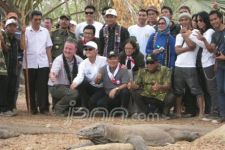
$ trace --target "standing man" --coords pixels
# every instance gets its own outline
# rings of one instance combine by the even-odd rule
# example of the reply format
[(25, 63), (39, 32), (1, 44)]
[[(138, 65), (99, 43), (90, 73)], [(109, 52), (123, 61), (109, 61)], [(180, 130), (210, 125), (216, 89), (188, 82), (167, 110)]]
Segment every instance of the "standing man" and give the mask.
[(100, 68), (101, 68), (106, 65), (106, 58), (98, 55), (98, 47), (96, 43), (92, 41), (88, 41), (84, 46), (84, 49), (87, 57), (79, 66), (78, 73), (76, 77), (75, 77), (71, 86), (72, 89), (78, 89), (81, 99), (81, 103), (82, 107), (90, 108), (91, 109), (93, 108), (93, 104), (89, 102), (92, 98), (96, 98), (98, 99), (101, 97), (103, 89), (102, 83), (96, 83), (96, 78)]
[(80, 57), (76, 55), (76, 49), (77, 51), (76, 43), (74, 39), (68, 38), (70, 39), (67, 39), (64, 45), (64, 47), (63, 54), (59, 55), (53, 62), (49, 77), (50, 77), (49, 83), (51, 91), (52, 96), (55, 101), (53, 101), (53, 107), (56, 114), (57, 115), (62, 115), (66, 113), (67, 112), (70, 105), (69, 105), (72, 100), (76, 101), (78, 96), (78, 94), (77, 90), (72, 90), (71, 91), (70, 86), (74, 77), (77, 75), (78, 71), (78, 65), (83, 61)]
[(147, 20), (147, 24), (155, 28), (156, 30), (157, 23), (157, 19), (159, 15), (159, 12), (155, 6), (150, 6), (147, 10), (148, 19)]
[(212, 40), (210, 45), (205, 39), (204, 42), (204, 43), (209, 51), (215, 53), (216, 60), (217, 66), (216, 72), (217, 90), (218, 102), (219, 104), (220, 118), (216, 120), (213, 121), (216, 123), (220, 123), (225, 122), (225, 86), (224, 88), (225, 82), (225, 26), (223, 23), (223, 16), (218, 10), (214, 10), (210, 12), (209, 17), (211, 25), (214, 27), (215, 31), (215, 32), (212, 36)]
[[(5, 60), (7, 68), (7, 76), (6, 80), (7, 84), (4, 88), (6, 89), (6, 96), (8, 96), (4, 99), (5, 103), (5, 106), (3, 105), (0, 106), (4, 108), (1, 108), (5, 116), (13, 116), (17, 114), (12, 110), (15, 108), (15, 102), (17, 83), (17, 79), (18, 73), (17, 68), (18, 70), (17, 61), (17, 56), (19, 51), (23, 51), (20, 48), (20, 42), (16, 37), (15, 33), (17, 29), (17, 21), (13, 19), (9, 19), (6, 21), (5, 28), (5, 33), (3, 33), (3, 35), (4, 39), (0, 40), (2, 41), (2, 46)], [(3, 86), (5, 85), (0, 85)]]
[(69, 31), (70, 17), (69, 17), (65, 15), (61, 15), (60, 18), (59, 25), (59, 29), (56, 30), (51, 33), (51, 38), (53, 43), (52, 52), (52, 58), (53, 60), (58, 56), (63, 53), (63, 47), (67, 38), (70, 37), (74, 38), (75, 40), (75, 36), (74, 33), (73, 33)]
[[(18, 51), (17, 56), (17, 77), (16, 92), (14, 99), (14, 109), (12, 110), (16, 110), (16, 103), (18, 96), (20, 84), (21, 75), (22, 71), (22, 65), (23, 55), (23, 51)], [(17, 26), (15, 34), (15, 36), (18, 40), (19, 39), (21, 38), (21, 31), (19, 29), (18, 18), (18, 14), (17, 16), (16, 12), (8, 12), (7, 17), (7, 19), (13, 19), (17, 21)]]
[[(30, 18), (31, 24), (30, 26), (26, 28), (25, 37), (26, 41), (27, 61), (27, 63), (24, 57), (23, 62), (23, 67), (24, 69), (28, 69), (29, 81), (28, 80), (29, 86), (29, 94), (31, 113), (33, 114), (37, 114), (39, 108), (40, 113), (45, 114), (49, 112), (48, 90), (48, 84), (49, 67), (52, 63), (51, 54), (52, 41), (51, 40), (50, 35), (47, 29), (40, 26), (42, 18), (42, 13), (39, 11), (33, 10), (35, 11), (31, 12)], [(26, 97), (27, 95), (28, 90), (26, 88)]]
[(53, 25), (53, 21), (52, 18), (48, 17), (47, 16), (44, 20), (44, 26), (49, 32), (50, 33), (51, 33)]
[(151, 34), (155, 33), (155, 29), (152, 27), (148, 25), (146, 25), (147, 15), (147, 14), (146, 10), (142, 9), (140, 9), (138, 13), (138, 15), (137, 24), (135, 25), (130, 26), (128, 29), (130, 36), (132, 36), (136, 37), (140, 52), (145, 56), (146, 55), (146, 51), (145, 51), (148, 40)]
[(84, 27), (88, 25), (92, 25), (94, 26), (96, 30), (95, 35), (95, 37), (99, 38), (99, 32), (103, 26), (103, 24), (99, 22), (94, 20), (94, 15), (96, 11), (95, 7), (92, 5), (87, 5), (84, 10), (85, 14), (86, 21), (84, 22), (82, 22), (77, 25), (76, 32), (76, 36), (77, 40), (79, 40), (83, 38), (83, 31)]
[(195, 43), (190, 40), (189, 35), (197, 34), (194, 32), (198, 32), (199, 31), (195, 29), (191, 31), (191, 20), (192, 22), (191, 15), (188, 13), (183, 13), (179, 15), (179, 21), (180, 23), (183, 27), (181, 31), (182, 32), (178, 34), (176, 38), (176, 43), (175, 45), (176, 49), (177, 59), (175, 63), (174, 80), (174, 89), (176, 96), (176, 111), (177, 117), (181, 117), (181, 110), (182, 96), (184, 95), (185, 89), (185, 85), (187, 85), (191, 92), (191, 93), (197, 97), (197, 103), (199, 110), (199, 116), (200, 118), (204, 117), (204, 110), (205, 106), (204, 95), (199, 83), (196, 67), (196, 63), (197, 53), (199, 48)]
[(99, 47), (100, 53), (101, 55), (106, 56), (108, 55), (110, 51), (115, 51), (113, 52), (118, 53), (122, 51), (124, 42), (129, 38), (129, 33), (127, 29), (117, 24), (117, 13), (115, 9), (108, 9), (106, 12), (105, 16), (106, 20), (106, 25), (100, 31), (100, 35), (99, 40), (100, 38), (100, 49)]

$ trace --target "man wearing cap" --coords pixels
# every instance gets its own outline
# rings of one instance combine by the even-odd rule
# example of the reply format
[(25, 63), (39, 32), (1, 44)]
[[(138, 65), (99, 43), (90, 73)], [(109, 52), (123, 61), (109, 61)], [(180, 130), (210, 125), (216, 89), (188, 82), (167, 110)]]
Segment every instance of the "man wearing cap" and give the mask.
[(86, 21), (82, 22), (77, 25), (76, 32), (75, 32), (77, 40), (79, 40), (83, 38), (83, 31), (84, 27), (88, 25), (92, 25), (94, 26), (96, 30), (95, 35), (96, 38), (99, 38), (99, 32), (103, 26), (103, 24), (99, 22), (94, 20), (94, 16), (96, 12), (96, 10), (94, 6), (92, 5), (87, 5), (84, 9), (85, 17)]
[(69, 105), (72, 100), (75, 101), (77, 100), (78, 94), (77, 90), (72, 90), (70, 89), (70, 85), (72, 82), (73, 78), (77, 75), (78, 71), (78, 65), (83, 61), (80, 57), (76, 55), (77, 45), (75, 40), (71, 38), (68, 38), (65, 43), (64, 46), (63, 54), (57, 56), (53, 63), (50, 73), (49, 78), (50, 79), (48, 83), (50, 87), (50, 91), (52, 95), (53, 101), (53, 108), (57, 116), (58, 115), (65, 114), (69, 107)]
[(113, 51), (117, 53), (121, 52), (123, 47), (124, 42), (129, 38), (129, 33), (127, 29), (117, 24), (117, 13), (115, 9), (108, 9), (106, 12), (105, 16), (106, 18), (106, 25), (100, 31), (100, 38), (99, 36), (100, 42), (100, 49), (99, 47), (100, 53), (101, 55), (106, 56), (108, 55), (110, 51)]
[(129, 82), (128, 87), (132, 92), (132, 97), (134, 101), (134, 104), (138, 106), (137, 107), (136, 110), (131, 110), (133, 114), (134, 113), (139, 113), (143, 112), (147, 114), (150, 113), (158, 113), (162, 114), (163, 113), (167, 115), (171, 106), (173, 102), (173, 96), (170, 92), (169, 94), (171, 82), (171, 71), (167, 67), (160, 65), (154, 54), (148, 54), (146, 57), (146, 68), (140, 69), (138, 73), (137, 77), (134, 82)]
[(67, 38), (70, 37), (74, 38), (75, 40), (75, 36), (74, 33), (70, 32), (69, 29), (70, 17), (66, 15), (61, 15), (60, 18), (59, 25), (59, 29), (56, 30), (51, 33), (51, 38), (53, 43), (52, 52), (52, 58), (53, 60), (63, 52), (63, 47)]
[(191, 20), (192, 22), (191, 15), (188, 13), (181, 13), (179, 16), (179, 21), (182, 28), (180, 32), (176, 37), (176, 43), (175, 45), (176, 49), (177, 59), (175, 63), (174, 80), (174, 91), (177, 97), (176, 98), (176, 113), (177, 117), (181, 117), (181, 110), (182, 96), (184, 95), (185, 89), (185, 85), (187, 85), (193, 95), (197, 97), (197, 103), (199, 110), (199, 117), (203, 117), (205, 104), (204, 99), (203, 92), (199, 84), (199, 82), (196, 67), (196, 63), (197, 53), (199, 49), (199, 45), (198, 47), (194, 42), (193, 43), (189, 37), (190, 35), (192, 36), (197, 35), (198, 30), (195, 29), (191, 31)]
[(71, 32), (75, 34), (77, 23), (76, 21), (72, 20), (70, 20), (69, 28), (70, 32)]
[(99, 69), (106, 65), (106, 58), (98, 55), (98, 47), (96, 43), (92, 41), (88, 41), (84, 46), (84, 48), (87, 58), (79, 65), (78, 72), (77, 76), (74, 79), (71, 85), (71, 89), (78, 89), (80, 97), (81, 97), (81, 106), (84, 107), (92, 109), (94, 107), (89, 102), (91, 98), (95, 97), (99, 98), (99, 95), (101, 98), (101, 94), (103, 90), (103, 88), (102, 83), (96, 83), (96, 79)]
[(108, 56), (108, 64), (102, 68), (99, 72), (100, 77), (97, 79), (103, 81), (104, 93), (104, 95), (99, 99), (94, 99), (96, 100), (92, 102), (95, 103), (97, 107), (102, 107), (107, 108), (110, 112), (113, 108), (117, 107), (128, 108), (128, 107), (130, 96), (129, 90), (127, 88), (127, 83), (130, 81), (127, 69), (121, 68), (121, 64), (119, 62), (119, 55), (113, 51), (111, 51)]
[(150, 6), (147, 10), (148, 19), (147, 20), (147, 24), (148, 24), (156, 29), (157, 23), (157, 19), (159, 15), (159, 12), (155, 6)]
[(132, 38), (132, 36), (136, 37), (140, 52), (144, 55), (146, 55), (146, 51), (145, 51), (148, 40), (151, 34), (155, 33), (155, 29), (152, 27), (148, 25), (146, 25), (147, 15), (147, 11), (144, 9), (140, 9), (138, 13), (137, 24), (135, 25), (133, 25), (128, 28), (129, 33)]
[(20, 41), (16, 38), (15, 33), (16, 32), (18, 23), (17, 22), (15, 19), (9, 19), (6, 21), (5, 28), (5, 33), (2, 33), (4, 38), (2, 39), (1, 40), (4, 56), (7, 68), (7, 85), (3, 88), (7, 89), (6, 93), (7, 97), (8, 98), (4, 99), (5, 103), (5, 105), (0, 104), (1, 110), (5, 116), (11, 116), (15, 115), (15, 112), (13, 112), (13, 108), (15, 108), (16, 87), (17, 83), (18, 69), (17, 62), (18, 64), (17, 56), (19, 51), (22, 51), (20, 47)]

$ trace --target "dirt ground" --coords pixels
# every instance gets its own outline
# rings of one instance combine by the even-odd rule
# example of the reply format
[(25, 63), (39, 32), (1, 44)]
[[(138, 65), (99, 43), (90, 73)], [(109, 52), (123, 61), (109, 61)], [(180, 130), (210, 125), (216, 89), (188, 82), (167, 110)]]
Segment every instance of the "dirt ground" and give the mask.
[[(79, 119), (75, 118), (59, 117), (52, 115), (47, 116), (45, 115), (29, 115), (26, 110), (26, 106), (25, 102), (24, 93), (20, 94), (17, 104), (18, 115), (14, 117), (0, 117), (0, 124), (14, 125), (14, 124), (23, 126), (24, 125), (33, 125), (43, 127), (54, 127), (61, 128), (65, 130), (69, 131), (69, 133), (63, 134), (59, 133), (39, 134), (34, 134), (32, 135), (28, 134), (21, 135), (17, 137), (6, 139), (0, 139), (0, 149), (3, 150), (60, 150), (67, 149), (69, 146), (84, 143), (87, 141), (80, 141), (75, 135), (76, 131), (88, 125), (100, 122), (106, 122), (116, 124), (128, 125), (135, 124), (154, 124), (158, 123), (163, 124), (161, 123), (170, 124), (186, 124), (192, 126), (198, 126), (204, 128), (211, 127), (216, 128), (222, 125), (221, 124), (217, 125), (211, 123), (198, 120), (198, 118), (175, 119), (173, 120), (158, 120), (153, 121), (126, 119), (124, 120), (120, 118), (104, 120), (100, 118), (94, 118)], [(183, 141), (163, 147), (157, 147), (151, 148), (154, 150), (183, 150), (200, 149), (198, 148), (191, 148), (192, 143)], [(210, 149), (225, 149), (220, 146), (218, 142), (211, 142), (212, 147), (204, 148), (204, 150), (209, 148)], [(204, 145), (210, 143), (201, 143)]]

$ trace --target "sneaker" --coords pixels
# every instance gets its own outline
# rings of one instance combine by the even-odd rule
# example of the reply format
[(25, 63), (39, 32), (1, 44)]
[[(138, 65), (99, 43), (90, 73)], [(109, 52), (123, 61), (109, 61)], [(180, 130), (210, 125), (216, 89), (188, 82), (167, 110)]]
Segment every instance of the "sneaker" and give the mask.
[(210, 121), (219, 119), (218, 115), (210, 114), (208, 115), (204, 115), (206, 116), (202, 118), (202, 121)]
[(224, 123), (225, 122), (225, 118), (220, 118), (212, 120), (212, 123), (219, 124), (220, 123)]
[(10, 117), (15, 116), (17, 114), (15, 112), (11, 111), (5, 111), (7, 112), (3, 112), (3, 116)]

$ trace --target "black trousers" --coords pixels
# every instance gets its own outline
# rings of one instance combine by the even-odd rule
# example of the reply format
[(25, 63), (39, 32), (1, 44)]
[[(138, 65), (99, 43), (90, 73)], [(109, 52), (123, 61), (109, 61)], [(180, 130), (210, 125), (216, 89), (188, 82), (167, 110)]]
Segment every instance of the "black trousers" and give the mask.
[(113, 99), (109, 98), (108, 94), (105, 93), (103, 97), (99, 99), (96, 99), (97, 108), (98, 107), (102, 107), (107, 108), (110, 112), (113, 108), (118, 107), (128, 108), (128, 106), (130, 98), (130, 93), (128, 89), (122, 89), (122, 91), (121, 89)]
[(95, 104), (96, 99), (100, 99), (103, 95), (104, 97), (104, 90), (103, 86), (102, 88), (95, 87), (86, 81), (83, 81), (78, 87), (79, 97), (81, 101), (81, 106), (87, 108), (91, 110), (96, 106), (96, 102)]
[(175, 98), (176, 98), (172, 91), (169, 91), (166, 95), (163, 102), (155, 98), (151, 97), (146, 97), (141, 95), (142, 91), (143, 90), (135, 90), (133, 91), (132, 92), (132, 99), (134, 102), (134, 104), (132, 104), (137, 106), (136, 110), (133, 110), (132, 113), (136, 112), (139, 113), (143, 112), (147, 114), (150, 113), (158, 113), (168, 115), (169, 113), (170, 108), (174, 106), (175, 102)]
[[(29, 84), (30, 102), (30, 107), (32, 112), (37, 112), (39, 107), (39, 111), (42, 112), (48, 112), (49, 110), (48, 90), (48, 85), (49, 69), (50, 68), (46, 67), (44, 68), (32, 69), (28, 69), (29, 80)], [(26, 99), (27, 97), (27, 93), (28, 91), (26, 87), (26, 89)], [(25, 78), (26, 78), (26, 74), (24, 69)]]

